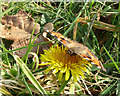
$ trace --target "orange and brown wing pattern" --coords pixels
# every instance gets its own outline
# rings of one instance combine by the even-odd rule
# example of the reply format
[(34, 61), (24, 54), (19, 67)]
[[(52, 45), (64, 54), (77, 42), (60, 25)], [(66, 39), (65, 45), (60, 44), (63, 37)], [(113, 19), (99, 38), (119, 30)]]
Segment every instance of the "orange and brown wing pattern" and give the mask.
[(97, 57), (88, 49), (87, 48), (86, 52), (88, 55), (81, 54), (81, 56), (87, 59), (88, 59), (88, 61), (92, 62), (94, 64), (98, 67), (102, 69), (103, 71), (107, 71), (106, 70), (103, 66), (101, 62), (102, 61), (99, 61)]
[(83, 44), (75, 42), (76, 41), (72, 41), (72, 40), (67, 38), (61, 34), (53, 31), (47, 30), (46, 31), (56, 38), (59, 40), (57, 41), (59, 41), (66, 47), (71, 51), (72, 51), (78, 55), (86, 59), (92, 63), (93, 64), (94, 64), (100, 68), (104, 71), (106, 71), (106, 70), (103, 66), (102, 64), (94, 54), (90, 51), (88, 47), (83, 45)]

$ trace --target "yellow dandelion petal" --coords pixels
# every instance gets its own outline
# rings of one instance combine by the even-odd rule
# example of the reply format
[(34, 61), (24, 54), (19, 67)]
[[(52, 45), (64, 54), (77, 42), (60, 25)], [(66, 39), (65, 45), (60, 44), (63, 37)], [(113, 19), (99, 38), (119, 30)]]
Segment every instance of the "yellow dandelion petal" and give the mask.
[(57, 67), (53, 70), (53, 74), (57, 73), (59, 70), (59, 68)]
[(47, 73), (52, 69), (49, 67), (43, 72)]
[(49, 56), (41, 55), (41, 61), (43, 62), (51, 60), (47, 57)]
[(63, 73), (59, 72), (59, 76), (58, 77), (59, 81), (61, 81), (63, 76)]
[[(79, 76), (79, 73), (76, 73), (76, 77), (78, 80)], [(84, 76), (83, 74), (82, 78)]]
[(88, 71), (86, 67), (82, 66), (80, 66), (80, 69), (84, 71), (85, 72), (87, 72)]
[(77, 82), (77, 80), (76, 73), (75, 75), (72, 71), (71, 73), (75, 82)]
[(90, 74), (90, 72), (87, 68), (86, 70), (86, 73), (89, 74)]
[(81, 76), (82, 79), (86, 78), (85, 77), (85, 75)]
[(71, 69), (73, 68), (70, 69), (72, 73), (76, 73), (76, 69)]
[(78, 81), (77, 80), (79, 77), (80, 75), (83, 79), (85, 76), (84, 77), (85, 72), (89, 74), (91, 72), (89, 72), (91, 65), (87, 60), (83, 58), (78, 55), (72, 55), (68, 54), (67, 50), (68, 52), (68, 49), (67, 48), (62, 46), (60, 48), (57, 44), (56, 48), (55, 46), (50, 48), (49, 50), (44, 50), (44, 54), (41, 54), (41, 58), (40, 58), (42, 63), (39, 65), (49, 65), (49, 66), (45, 71), (45, 73), (47, 73), (51, 70), (53, 71), (52, 73), (54, 74), (59, 72), (58, 79), (61, 80), (62, 80), (63, 74), (65, 74), (65, 80), (68, 80), (70, 78), (70, 74), (71, 74), (74, 80), (74, 81)]
[(61, 70), (62, 74), (63, 72), (64, 74), (67, 69), (67, 66), (64, 66)]
[(66, 71), (65, 78), (66, 82), (68, 80), (70, 76), (70, 72), (68, 68)]
[(51, 65), (51, 63), (41, 63), (43, 64), (38, 64), (41, 65)]
[(81, 69), (80, 68), (76, 68), (76, 72), (78, 73), (82, 76), (84, 76), (84, 75)]

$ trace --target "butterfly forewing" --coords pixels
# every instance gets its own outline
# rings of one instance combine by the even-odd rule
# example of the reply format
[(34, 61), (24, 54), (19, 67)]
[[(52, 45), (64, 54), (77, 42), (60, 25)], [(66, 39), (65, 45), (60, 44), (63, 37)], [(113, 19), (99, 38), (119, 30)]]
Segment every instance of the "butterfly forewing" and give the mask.
[(57, 38), (58, 40), (59, 41), (66, 47), (71, 51), (82, 57), (91, 62), (102, 69), (104, 71), (106, 71), (102, 64), (94, 54), (90, 51), (88, 47), (83, 45), (83, 44), (75, 42), (76, 41), (72, 41), (72, 40), (67, 38), (61, 34), (53, 31), (47, 30), (46, 31), (48, 32), (53, 36)]

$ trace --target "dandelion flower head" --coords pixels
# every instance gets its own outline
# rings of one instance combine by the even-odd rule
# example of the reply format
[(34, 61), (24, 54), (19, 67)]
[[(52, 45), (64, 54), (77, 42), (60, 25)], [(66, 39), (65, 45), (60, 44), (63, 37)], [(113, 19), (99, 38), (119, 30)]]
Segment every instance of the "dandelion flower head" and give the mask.
[(41, 54), (41, 62), (43, 62), (39, 65), (49, 65), (49, 66), (45, 71), (45, 73), (48, 73), (51, 69), (53, 73), (54, 74), (59, 72), (58, 78), (60, 81), (65, 73), (65, 78), (66, 82), (70, 77), (70, 73), (71, 74), (75, 82), (76, 81), (80, 78), (78, 77), (81, 76), (83, 78), (86, 76), (83, 74), (87, 73), (89, 74), (90, 72), (89, 71), (91, 66), (90, 62), (89, 62), (85, 59), (81, 57), (78, 55), (72, 55), (68, 53), (68, 49), (67, 48), (62, 46), (63, 47), (61, 47), (57, 45), (58, 46), (53, 46), (48, 50), (44, 50), (44, 54)]

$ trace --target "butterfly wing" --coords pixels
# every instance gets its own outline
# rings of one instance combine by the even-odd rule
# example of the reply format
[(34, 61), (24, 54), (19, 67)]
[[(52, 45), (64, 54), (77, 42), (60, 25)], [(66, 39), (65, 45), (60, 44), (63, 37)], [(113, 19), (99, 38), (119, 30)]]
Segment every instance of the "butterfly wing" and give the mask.
[(48, 32), (53, 36), (57, 38), (58, 40), (59, 41), (71, 51), (82, 57), (83, 57), (94, 64), (99, 67), (104, 71), (106, 71), (106, 70), (103, 66), (102, 64), (94, 54), (90, 51), (88, 47), (83, 45), (83, 44), (75, 42), (76, 41), (72, 41), (72, 40), (67, 38), (61, 34), (53, 31), (47, 30), (46, 31)]

